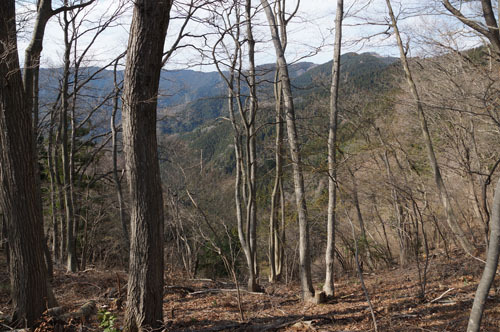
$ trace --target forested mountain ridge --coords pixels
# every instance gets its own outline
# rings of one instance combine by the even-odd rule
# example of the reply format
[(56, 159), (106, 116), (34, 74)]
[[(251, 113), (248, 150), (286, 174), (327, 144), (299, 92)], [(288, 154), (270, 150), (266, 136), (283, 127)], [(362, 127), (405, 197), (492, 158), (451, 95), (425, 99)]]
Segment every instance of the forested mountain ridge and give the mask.
[[(185, 91), (194, 99), (189, 102), (164, 109), (165, 113), (160, 108), (159, 112), (166, 116), (165, 120), (159, 125), (164, 133), (187, 132), (191, 131), (209, 120), (215, 119), (221, 116), (227, 116), (227, 94), (221, 82), (209, 81), (203, 85), (206, 89), (210, 89), (210, 93), (200, 94), (196, 91)], [(392, 57), (383, 57), (373, 53), (348, 53), (343, 55), (341, 67), (343, 79), (358, 89), (376, 89), (378, 85), (391, 85), (384, 79), (378, 78), (377, 75), (382, 75), (387, 67), (398, 60)], [(301, 62), (291, 65), (289, 71), (297, 98), (311, 96), (326, 86), (331, 78), (331, 69), (332, 61), (318, 65), (307, 62)], [(276, 66), (269, 64), (256, 67), (259, 84), (258, 90), (262, 92), (261, 99), (265, 100), (271, 97)], [(203, 76), (196, 78), (205, 83)], [(165, 104), (171, 104), (170, 100)]]
[[(163, 133), (169, 134), (191, 131), (208, 121), (227, 114), (226, 99), (226, 89), (218, 72), (206, 72), (191, 70), (162, 70), (160, 80), (158, 103), (158, 110), (160, 119), (159, 128)], [(358, 87), (374, 88), (374, 77), (383, 71), (385, 67), (395, 62), (396, 58), (388, 57), (382, 57), (373, 53), (348, 53), (342, 56), (343, 75), (346, 81), (355, 82)], [(309, 95), (327, 84), (331, 76), (331, 61), (324, 64), (318, 65), (308, 62), (299, 62), (290, 66), (290, 74), (298, 96)], [(79, 68), (79, 75), (84, 78), (92, 77), (91, 82), (85, 86), (83, 93), (87, 93), (90, 98), (94, 98), (95, 94), (102, 95), (110, 92), (113, 85), (113, 73), (111, 69), (105, 69), (94, 67)], [(40, 96), (42, 100), (53, 100), (59, 89), (62, 70), (57, 68), (52, 69), (42, 68), (40, 74), (41, 89)], [(256, 67), (261, 91), (272, 91), (272, 83), (274, 79), (275, 65), (269, 64)], [(123, 71), (119, 70), (117, 74), (119, 82), (123, 80)], [(376, 80), (379, 84), (383, 84), (383, 80)]]
[[(219, 167), (227, 172), (234, 167), (234, 162), (231, 149), (232, 134), (230, 124), (219, 118), (228, 116), (227, 96), (218, 96), (199, 100), (179, 107), (179, 114), (173, 119), (166, 118), (159, 126), (165, 128), (177, 127), (180, 132), (180, 138), (197, 151), (204, 150), (204, 160), (210, 164), (213, 156), (218, 156), (213, 162)], [(398, 66), (398, 59), (391, 57), (384, 57), (371, 53), (358, 54), (354, 53), (347, 53), (342, 56), (341, 74), (346, 83), (342, 88), (342, 97), (346, 102), (350, 100), (366, 100), (367, 94), (374, 97), (372, 101), (382, 100), (384, 96), (397, 87), (402, 74)], [(331, 79), (331, 69), (332, 61), (319, 65), (305, 64), (308, 69), (293, 75), (292, 83), (296, 94), (295, 98), (298, 108), (298, 118), (308, 118), (316, 124), (324, 120), (327, 114), (324, 105), (328, 103), (329, 83)], [(274, 66), (267, 65), (268, 70), (262, 84), (259, 88), (262, 93), (259, 101), (263, 106), (259, 116), (260, 120), (268, 123), (259, 130), (259, 154), (266, 156), (272, 152), (263, 150), (271, 143), (266, 138), (271, 139), (274, 134), (273, 122), (274, 110), (267, 106), (272, 95), (272, 80)], [(325, 144), (314, 139), (310, 140), (306, 139), (314, 149), (321, 149)], [(300, 126), (313, 125), (309, 122), (299, 121)], [(186, 128), (191, 130), (181, 130)]]

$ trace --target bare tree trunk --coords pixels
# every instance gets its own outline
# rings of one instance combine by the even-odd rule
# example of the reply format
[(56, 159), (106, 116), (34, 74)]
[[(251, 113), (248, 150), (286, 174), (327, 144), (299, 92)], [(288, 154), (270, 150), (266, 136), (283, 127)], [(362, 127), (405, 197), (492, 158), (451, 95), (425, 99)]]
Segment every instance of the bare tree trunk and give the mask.
[(498, 264), (500, 245), (500, 180), (498, 180), (493, 201), (491, 222), (490, 225), (490, 237), (485, 268), (477, 289), (468, 323), (467, 332), (477, 332), (479, 331), (486, 301), (489, 291), (495, 277)]
[(314, 296), (314, 289), (312, 285), (311, 270), (311, 263), (309, 237), (309, 230), (306, 201), (305, 198), (305, 189), (301, 161), (301, 156), (295, 120), (295, 112), (288, 68), (284, 53), (275, 18), (267, 0), (260, 0), (266, 14), (269, 23), (279, 68), (281, 83), (283, 87), (284, 106), (286, 117), (288, 138), (293, 167), (295, 192), (299, 225), (299, 245), (300, 271), (302, 291), (302, 296), (304, 300), (311, 300)]
[(330, 110), (329, 127), (328, 150), (328, 171), (329, 185), (328, 190), (329, 194), (327, 222), (327, 245), (325, 255), (326, 272), (325, 281), (323, 288), (327, 296), (334, 296), (334, 273), (335, 241), (336, 211), (337, 193), (336, 189), (337, 173), (337, 162), (336, 157), (338, 117), (339, 112), (338, 107), (340, 67), (341, 48), (342, 36), (343, 8), (343, 0), (337, 0), (337, 5), (335, 23), (335, 41), (332, 70), (332, 78), (330, 94)]
[[(35, 174), (36, 188), (41, 188), (40, 171), (38, 161), (38, 136), (39, 114), (39, 70), (35, 70), (33, 78), (33, 104), (32, 108), (33, 112), (33, 137), (34, 159), (35, 165), (34, 163)], [(53, 263), (51, 254), (48, 245), (47, 239), (44, 235), (44, 253), (47, 270), (48, 278), (51, 281), (53, 277)], [(42, 198), (39, 194), (39, 201), (36, 203), (40, 206), (37, 209), (43, 210)]]
[[(78, 256), (77, 251), (77, 243), (79, 227), (79, 219), (80, 211), (76, 210), (75, 206), (80, 206), (74, 202), (78, 199), (75, 195), (75, 156), (76, 124), (76, 113), (75, 115), (77, 95), (78, 97), (77, 89), (79, 78), (79, 65), (75, 59), (73, 66), (72, 64), (73, 70), (72, 81), (73, 79), (72, 99), (70, 113), (70, 124), (69, 151), (69, 188), (71, 207), (73, 219), (73, 229), (72, 231), (74, 244), (73, 245), (74, 251), (73, 255), (75, 258), (75, 263), (78, 264), (77, 259)], [(72, 34), (70, 44), (74, 49), (74, 54), (76, 58), (77, 52), (76, 47), (78, 46), (74, 35), (76, 30), (75, 27), (75, 20), (71, 19), (72, 30)]]
[(251, 263), (253, 270), (253, 279), (249, 279), (248, 288), (251, 291), (256, 291), (258, 287), (256, 280), (258, 274), (257, 257), (257, 237), (256, 230), (257, 226), (256, 205), (256, 137), (255, 121), (258, 108), (257, 99), (255, 64), (255, 41), (253, 36), (252, 27), (251, 0), (246, 0), (245, 10), (248, 48), (249, 74), (248, 81), (250, 96), (248, 118), (245, 124), (246, 134), (246, 141), (247, 181), (247, 233), (251, 259)]
[(123, 136), (127, 175), (131, 199), (130, 258), (126, 316), (124, 330), (128, 332), (134, 332), (150, 328), (158, 328), (162, 326), (163, 316), (162, 308), (163, 302), (163, 273), (164, 269), (163, 246), (163, 236), (164, 226), (163, 203), (156, 134), (157, 100), (164, 44), (170, 17), (172, 1), (158, 0), (136, 0), (134, 4), (134, 8), (127, 51), (127, 59), (124, 79), (123, 104)]
[(15, 0), (5, 0), (0, 2), (0, 53), (2, 57), (0, 64), (0, 176), (1, 182), (0, 203), (7, 222), (10, 252), (10, 275), (12, 300), (14, 309), (13, 318), (14, 324), (32, 326), (45, 309), (46, 300), (49, 296), (47, 273), (43, 255), (44, 242), (43, 219), (40, 194), (36, 179), (33, 131), (31, 108), (27, 106), (22, 79), (17, 50), (15, 12)]
[(76, 245), (74, 235), (74, 214), (71, 188), (72, 190), (71, 180), (72, 180), (70, 164), (70, 150), (68, 132), (68, 116), (69, 106), (68, 99), (69, 95), (68, 91), (70, 71), (70, 52), (69, 35), (68, 37), (70, 21), (67, 16), (67, 12), (63, 12), (64, 22), (64, 38), (65, 42), (64, 63), (62, 88), (61, 97), (61, 112), (62, 126), (61, 145), (62, 149), (63, 177), (64, 200), (65, 206), (65, 213), (67, 224), (66, 230), (67, 234), (67, 260), (66, 267), (69, 272), (76, 272), (77, 268), (76, 257)]
[(59, 224), (58, 211), (56, 205), (56, 183), (54, 167), (54, 137), (55, 115), (55, 110), (52, 110), (50, 116), (50, 123), (48, 135), (47, 159), (48, 163), (48, 167), (50, 183), (50, 201), (52, 220), (52, 233), (53, 237), (52, 250), (55, 260), (59, 262), (60, 256), (60, 241)]
[(114, 76), (114, 80), (115, 94), (113, 98), (113, 107), (111, 119), (112, 145), (113, 179), (115, 183), (119, 207), (120, 220), (122, 227), (123, 237), (125, 244), (126, 249), (128, 250), (130, 246), (130, 240), (127, 221), (125, 213), (125, 208), (123, 202), (123, 195), (121, 183), (118, 173), (117, 161), (118, 149), (118, 136), (115, 120), (119, 105), (119, 99), (120, 89), (117, 80), (117, 68), (119, 59), (117, 59), (115, 63), (113, 72)]
[(283, 125), (282, 90), (280, 82), (278, 81), (279, 73), (279, 68), (276, 72), (275, 82), (274, 86), (276, 115), (276, 141), (275, 145), (276, 149), (275, 154), (275, 159), (276, 163), (275, 168), (275, 180), (271, 197), (270, 225), (269, 242), (269, 254), (270, 272), (269, 281), (272, 283), (278, 281), (280, 277), (278, 271), (281, 259), (280, 254), (282, 244), (280, 238), (280, 228), (278, 222), (279, 209), (281, 202), (280, 201), (283, 177), (283, 147)]
[[(25, 51), (23, 83), (26, 101), (26, 106), (33, 115), (33, 132), (35, 163), (35, 179), (37, 188), (41, 188), (38, 162), (38, 142), (39, 108), (39, 67), (44, 35), (46, 26), (51, 17), (66, 9), (64, 6), (55, 10), (52, 9), (52, 0), (41, 0), (37, 2), (37, 13), (31, 41)], [(52, 276), (52, 258), (46, 241), (44, 241), (44, 249), (49, 276)], [(40, 195), (40, 201), (36, 203), (39, 205), (39, 209), (42, 209), (42, 199)], [(79, 6), (85, 6), (88, 4), (82, 4)]]
[(67, 226), (65, 210), (64, 202), (63, 185), (60, 172), (61, 166), (59, 155), (59, 147), (61, 144), (62, 120), (60, 117), (59, 121), (58, 132), (57, 131), (54, 147), (54, 172), (56, 181), (57, 197), (59, 207), (58, 211), (60, 222), (60, 231), (61, 236), (60, 247), (60, 259), (62, 263), (67, 256)]
[[(279, 238), (279, 246), (277, 252), (278, 256), (275, 260), (277, 265), (276, 268), (276, 272), (277, 276), (282, 276), (283, 272), (285, 260), (285, 255), (286, 233), (286, 226), (285, 203), (285, 197), (283, 181), (283, 176), (280, 182), (280, 202), (281, 224)], [(284, 148), (282, 145), (282, 150), (284, 154)], [(282, 120), (284, 119), (282, 113)]]
[[(247, 34), (249, 67), (247, 81), (250, 94), (244, 107), (242, 101), (241, 91), (242, 73), (242, 50), (240, 42), (241, 30), (241, 5), (235, 1), (223, 10), (229, 12), (234, 11), (235, 23), (226, 22), (226, 16), (222, 15), (225, 25), (230, 26), (224, 33), (230, 35), (234, 43), (234, 49), (230, 50), (222, 43), (223, 35), (214, 46), (212, 50), (212, 57), (219, 73), (227, 85), (228, 111), (233, 131), (234, 149), (236, 162), (235, 177), (235, 205), (239, 240), (244, 253), (248, 268), (248, 291), (257, 291), (261, 288), (257, 284), (258, 267), (257, 269), (256, 242), (257, 237), (256, 228), (257, 219), (256, 212), (256, 150), (255, 121), (257, 109), (256, 85), (254, 51), (255, 43), (252, 32), (251, 13), (251, 1), (247, 0), (245, 4), (246, 28)], [(224, 49), (224, 55), (230, 63), (227, 75), (220, 67), (222, 62), (218, 60), (216, 48), (221, 45)], [(235, 116), (235, 105), (238, 110), (241, 120), (241, 126)]]
[[(283, 124), (285, 120), (283, 112), (283, 95), (282, 86), (280, 79), (279, 63), (277, 63), (274, 86), (276, 117), (276, 130), (275, 157), (276, 165), (275, 180), (271, 197), (270, 231), (269, 240), (270, 282), (275, 282), (281, 278), (284, 256), (285, 232), (285, 214), (283, 183), (283, 157), (285, 154), (283, 140), (284, 132), (284, 128)], [(280, 0), (275, 3), (274, 14), (278, 22), (283, 52), (285, 52), (287, 45), (287, 26), (290, 21), (296, 14), (300, 5), (300, 1), (296, 2), (295, 9), (290, 12), (286, 10), (287, 3), (286, 0)], [(281, 228), (278, 222), (279, 212), (281, 215)]]
[(436, 157), (428, 126), (427, 121), (419, 95), (411, 73), (401, 37), (399, 31), (394, 13), (393, 12), (390, 0), (386, 0), (387, 6), (391, 20), (393, 29), (396, 37), (400, 53), (401, 61), (404, 69), (407, 82), (416, 104), (418, 115), (419, 116), (422, 133), (427, 149), (429, 161), (434, 173), (434, 178), (443, 207), (446, 213), (447, 222), (454, 235), (466, 253), (471, 254), (474, 248), (468, 239), (460, 226), (454, 213), (448, 193), (446, 189)]
[[(241, 102), (239, 76), (237, 83), (236, 92), (234, 91), (235, 69), (239, 56), (240, 48), (238, 46), (235, 52), (227, 81), (228, 87), (228, 108), (230, 120), (233, 128), (233, 136), (236, 166), (235, 173), (235, 188), (234, 186), (236, 216), (239, 241), (243, 249), (247, 263), (248, 271), (248, 289), (253, 292), (257, 286), (255, 274), (254, 262), (249, 243), (249, 226), (248, 212), (246, 222), (247, 228), (244, 227), (243, 216), (243, 206), (248, 196), (245, 193), (245, 184), (249, 181), (245, 180), (248, 173), (244, 171), (243, 163), (242, 140), (241, 130), (236, 121), (234, 110), (234, 102), (238, 103), (238, 108), (243, 119), (245, 115), (242, 108)], [(237, 27), (238, 31), (235, 39), (239, 40), (239, 27)], [(220, 75), (224, 75), (222, 71), (218, 67)], [(248, 204), (244, 205), (248, 208)]]

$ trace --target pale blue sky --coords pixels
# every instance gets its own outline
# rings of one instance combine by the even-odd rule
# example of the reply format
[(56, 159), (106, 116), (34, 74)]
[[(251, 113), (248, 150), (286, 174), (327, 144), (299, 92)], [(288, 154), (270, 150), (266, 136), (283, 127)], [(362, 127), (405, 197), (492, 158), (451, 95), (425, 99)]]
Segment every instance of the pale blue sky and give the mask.
[[(322, 63), (330, 60), (332, 55), (332, 47), (327, 45), (333, 42), (333, 30), (336, 4), (336, 0), (302, 0), (298, 17), (289, 27), (289, 46), (286, 53), (290, 61), (304, 56), (323, 45), (317, 56), (303, 60)], [(393, 39), (384, 34), (369, 39), (363, 39), (386, 29), (383, 25), (386, 16), (385, 0), (345, 0), (345, 10), (350, 9), (345, 20), (344, 33), (345, 46), (343, 52), (353, 51), (360, 52), (376, 52), (383, 55), (398, 55)], [(99, 37), (95, 45), (90, 52), (92, 61), (87, 65), (102, 65), (125, 50), (128, 38), (128, 27), (131, 17), (131, 11), (127, 10), (119, 19), (116, 24)], [(406, 33), (411, 33), (414, 47), (412, 54), (419, 55), (430, 51), (419, 47), (423, 36), (431, 36), (442, 39), (443, 33), (459, 29), (460, 24), (443, 16), (429, 16), (421, 15), (401, 21), (401, 30)], [(63, 36), (57, 18), (53, 18), (47, 27), (42, 56), (42, 66), (60, 66), (63, 48)], [(87, 17), (89, 21), (97, 20), (104, 14), (115, 10), (119, 1), (115, 0), (99, 0), (90, 10)], [(167, 68), (180, 68), (198, 61), (199, 55), (191, 51), (184, 50), (177, 53)], [(270, 42), (264, 42), (257, 46), (258, 52), (256, 59), (259, 64), (274, 62), (274, 51)], [(422, 7), (431, 9), (439, 0), (415, 0), (399, 1), (393, 0), (394, 10), (398, 12), (402, 2), (404, 8)], [(255, 34), (257, 39), (264, 41), (269, 39), (269, 30), (267, 26), (255, 27)], [(179, 24), (175, 23), (170, 26), (166, 47), (170, 44)], [(192, 23), (188, 28), (199, 34), (203, 32), (202, 24)], [(21, 62), (23, 59), (23, 49), (27, 44), (27, 40), (20, 37), (19, 43)], [(476, 42), (463, 39), (460, 44), (473, 46)], [(82, 40), (79, 45), (82, 50), (89, 38)], [(256, 23), (265, 23), (265, 17), (259, 16)], [(288, 8), (292, 8), (297, 0), (289, 0)], [(193, 69), (211, 70), (211, 67), (198, 67)], [(376, 25), (365, 24), (364, 19), (370, 22)], [(260, 2), (254, 0), (255, 5)]]

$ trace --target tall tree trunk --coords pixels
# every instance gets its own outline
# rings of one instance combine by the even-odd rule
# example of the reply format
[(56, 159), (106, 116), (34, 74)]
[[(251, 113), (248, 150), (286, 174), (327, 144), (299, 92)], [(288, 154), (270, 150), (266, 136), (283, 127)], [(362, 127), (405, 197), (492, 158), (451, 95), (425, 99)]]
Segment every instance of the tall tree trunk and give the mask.
[(390, 0), (386, 0), (386, 2), (395, 35), (399, 48), (401, 61), (404, 69), (407, 82), (416, 104), (418, 115), (419, 116), (422, 133), (427, 149), (429, 161), (433, 170), (435, 183), (444, 209), (446, 213), (447, 222), (454, 235), (466, 253), (471, 254), (474, 249), (458, 222), (442, 177), (439, 165), (438, 165), (426, 118), (416, 85), (413, 79), (397, 24), (397, 21), (393, 12)]
[(5, 0), (0, 2), (0, 53), (3, 57), (0, 61), (0, 146), (1, 208), (5, 215), (7, 223), (10, 251), (10, 273), (12, 300), (14, 309), (13, 321), (20, 325), (32, 326), (45, 309), (46, 303), (49, 293), (46, 267), (44, 263), (43, 249), (44, 245), (43, 217), (40, 202), (40, 191), (37, 187), (34, 152), (31, 108), (27, 106), (17, 52), (15, 12), (15, 0)]
[[(251, 19), (251, 0), (246, 0), (245, 9), (247, 36), (247, 40), (249, 44), (248, 57), (249, 61), (248, 82), (250, 94), (248, 98), (247, 108), (243, 106), (241, 93), (242, 57), (242, 50), (240, 42), (241, 30), (241, 5), (235, 2), (227, 10), (235, 12), (235, 23), (225, 32), (231, 35), (234, 42), (234, 50), (230, 50), (224, 46), (230, 61), (229, 69), (227, 75), (220, 67), (220, 62), (217, 58), (216, 48), (221, 44), (222, 38), (217, 42), (212, 50), (212, 57), (219, 73), (227, 85), (228, 111), (233, 131), (234, 149), (236, 162), (235, 177), (235, 204), (237, 223), (238, 237), (244, 253), (248, 268), (248, 282), (247, 286), (249, 291), (256, 291), (260, 288), (257, 283), (256, 228), (256, 154), (255, 117), (257, 110), (256, 85), (254, 53), (255, 42), (253, 38)], [(241, 126), (235, 116), (235, 108), (237, 108), (241, 119)]]
[(270, 272), (269, 281), (273, 283), (279, 280), (280, 278), (281, 267), (279, 266), (281, 262), (281, 248), (283, 244), (280, 238), (280, 229), (278, 221), (279, 211), (280, 213), (282, 183), (283, 179), (283, 138), (284, 131), (283, 128), (283, 121), (282, 88), (278, 79), (279, 77), (279, 68), (276, 71), (274, 87), (276, 116), (275, 160), (275, 179), (273, 189), (271, 196), (271, 205), (269, 229), (269, 254)]
[(288, 138), (291, 158), (292, 158), (294, 184), (299, 225), (299, 247), (300, 273), (303, 299), (308, 301), (314, 297), (314, 289), (312, 285), (310, 248), (309, 239), (309, 229), (307, 211), (307, 207), (305, 197), (305, 189), (303, 175), (302, 171), (301, 156), (295, 120), (295, 112), (288, 68), (278, 30), (275, 18), (267, 0), (261, 0), (270, 28), (279, 68), (280, 74), (280, 78), (283, 89), (284, 106), (286, 117)]
[(245, 10), (247, 34), (248, 50), (249, 72), (248, 83), (250, 93), (248, 111), (248, 118), (245, 123), (246, 129), (246, 136), (247, 174), (247, 195), (248, 199), (247, 204), (247, 231), (248, 241), (252, 263), (253, 270), (253, 279), (249, 279), (248, 284), (248, 289), (255, 292), (258, 288), (256, 280), (258, 274), (257, 257), (257, 235), (256, 231), (257, 227), (256, 204), (256, 137), (255, 120), (258, 107), (257, 100), (256, 78), (255, 67), (255, 41), (253, 36), (252, 27), (251, 0), (246, 0)]
[(247, 229), (244, 228), (242, 203), (242, 195), (243, 197), (243, 202), (247, 196), (244, 194), (246, 181), (244, 179), (246, 172), (243, 171), (243, 162), (241, 140), (241, 135), (237, 126), (234, 114), (234, 101), (233, 92), (230, 90), (228, 98), (229, 102), (228, 104), (231, 121), (233, 125), (236, 167), (235, 190), (235, 200), (237, 223), (238, 233), (239, 239), (243, 249), (247, 263), (249, 275), (248, 276), (248, 284), (247, 284), (249, 291), (256, 291), (257, 287), (253, 257), (249, 242), (250, 242), (249, 230), (248, 226), (249, 224), (248, 213), (245, 215), (247, 216), (246, 221)]
[[(278, 237), (279, 235), (278, 241), (279, 240), (278, 248), (276, 252), (278, 256), (275, 258), (276, 264), (276, 272), (277, 276), (281, 276), (284, 271), (285, 255), (286, 233), (286, 226), (285, 203), (285, 197), (283, 181), (283, 176), (280, 182), (280, 204), (281, 224)], [(282, 145), (282, 150), (284, 153), (284, 149)], [(283, 113), (282, 118), (283, 120)]]
[(120, 89), (117, 80), (117, 68), (119, 59), (117, 59), (115, 63), (113, 72), (114, 76), (114, 83), (115, 93), (113, 97), (113, 107), (111, 119), (112, 145), (113, 178), (115, 183), (119, 208), (120, 221), (122, 226), (123, 238), (125, 245), (128, 251), (130, 244), (130, 240), (127, 221), (125, 213), (125, 208), (123, 202), (123, 193), (120, 179), (118, 173), (117, 161), (118, 153), (118, 134), (115, 122), (116, 116), (119, 106), (119, 99)]
[[(73, 242), (75, 262), (77, 263), (77, 245), (79, 226), (79, 219), (80, 211), (74, 207), (79, 206), (75, 201), (77, 200), (77, 196), (75, 196), (75, 155), (76, 133), (76, 105), (78, 93), (77, 92), (77, 87), (79, 79), (79, 67), (76, 58), (73, 65), (73, 73), (72, 78), (73, 82), (72, 97), (70, 112), (70, 124), (69, 149), (69, 188), (71, 207), (73, 219)], [(78, 46), (74, 36), (75, 32), (75, 20), (73, 19), (71, 23), (72, 29), (71, 45), (74, 49), (75, 58), (77, 53), (76, 47)]]
[[(281, 277), (284, 258), (285, 228), (285, 212), (283, 186), (283, 157), (285, 153), (283, 141), (284, 133), (284, 128), (283, 124), (285, 120), (283, 112), (283, 96), (282, 85), (280, 81), (279, 64), (277, 63), (275, 75), (274, 89), (276, 116), (276, 126), (275, 157), (276, 164), (275, 169), (275, 180), (271, 197), (270, 231), (269, 240), (270, 282), (278, 281)], [(300, 5), (300, 1), (297, 2), (294, 10), (290, 12), (286, 12), (286, 0), (280, 0), (275, 3), (275, 14), (276, 18), (279, 23), (279, 30), (283, 51), (285, 52), (287, 45), (287, 26), (290, 21), (296, 14)], [(279, 212), (281, 215), (281, 228), (278, 222)]]
[[(23, 83), (27, 107), (33, 115), (33, 124), (32, 122), (34, 144), (33, 145), (34, 150), (35, 174), (36, 187), (41, 188), (38, 161), (38, 142), (39, 108), (39, 67), (45, 29), (49, 19), (56, 13), (51, 9), (52, 0), (40, 0), (37, 4), (37, 13), (32, 38), (25, 52)], [(52, 276), (52, 260), (50, 253), (47, 242), (44, 240), (44, 249), (49, 276)], [(42, 198), (40, 194), (38, 203), (40, 209), (42, 209)]]
[(55, 160), (54, 149), (54, 136), (55, 116), (55, 112), (56, 111), (52, 110), (50, 116), (50, 123), (48, 135), (47, 159), (48, 163), (47, 167), (49, 172), (50, 186), (50, 201), (52, 220), (52, 236), (53, 234), (52, 250), (55, 260), (59, 262), (60, 256), (60, 239), (59, 226), (58, 210), (56, 206), (56, 183), (54, 167)]
[(41, 0), (37, 2), (37, 14), (31, 40), (25, 51), (23, 83), (26, 95), (26, 106), (31, 112), (33, 109), (34, 116), (38, 118), (38, 110), (33, 107), (35, 103), (35, 92), (38, 91), (38, 85), (35, 79), (39, 74), (39, 67), (41, 54), (43, 46), (43, 41), (46, 25), (50, 19), (55, 13), (52, 9), (52, 0)]
[(131, 201), (130, 258), (126, 316), (124, 331), (134, 332), (148, 328), (158, 328), (162, 326), (163, 282), (164, 261), (163, 256), (163, 235), (164, 223), (162, 191), (157, 146), (156, 127), (156, 109), (164, 43), (170, 18), (171, 1), (159, 0), (135, 0), (128, 46), (123, 95), (123, 136), (126, 165)]
[(337, 5), (335, 23), (335, 41), (332, 71), (332, 78), (330, 94), (330, 110), (329, 127), (328, 150), (328, 169), (329, 185), (328, 190), (329, 194), (327, 224), (327, 246), (325, 254), (326, 271), (324, 289), (326, 296), (334, 296), (334, 268), (335, 246), (336, 207), (337, 197), (336, 185), (337, 177), (337, 163), (336, 156), (338, 117), (339, 109), (338, 111), (340, 64), (342, 35), (343, 7), (343, 0), (338, 0)]
[(490, 237), (487, 255), (487, 259), (485, 267), (475, 295), (473, 304), (467, 328), (467, 332), (477, 332), (480, 330), (480, 326), (484, 310), (486, 300), (491, 286), (494, 280), (498, 264), (500, 249), (500, 180), (498, 180), (493, 201), (491, 222), (490, 225)]
[(65, 42), (64, 63), (61, 99), (61, 108), (62, 130), (61, 140), (63, 171), (63, 181), (65, 214), (67, 225), (66, 229), (67, 245), (67, 258), (66, 267), (69, 272), (76, 272), (77, 268), (76, 251), (76, 246), (74, 230), (74, 217), (72, 188), (71, 163), (70, 159), (72, 154), (70, 151), (72, 145), (69, 141), (68, 133), (69, 91), (68, 93), (70, 70), (70, 55), (71, 47), (69, 37), (69, 26), (70, 22), (68, 18), (67, 12), (63, 12), (64, 22), (64, 38)]
[(59, 119), (59, 123), (54, 146), (54, 171), (56, 182), (57, 195), (58, 205), (58, 212), (60, 223), (60, 231), (61, 236), (60, 247), (60, 259), (62, 263), (67, 256), (67, 225), (65, 211), (63, 188), (63, 184), (60, 172), (61, 168), (61, 159), (59, 147), (61, 144), (62, 122), (61, 116)]

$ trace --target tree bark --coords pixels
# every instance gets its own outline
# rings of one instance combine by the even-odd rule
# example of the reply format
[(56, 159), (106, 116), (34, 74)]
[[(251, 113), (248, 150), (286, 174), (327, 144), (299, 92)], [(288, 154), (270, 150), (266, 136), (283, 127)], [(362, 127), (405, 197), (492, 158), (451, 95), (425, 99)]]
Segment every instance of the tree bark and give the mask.
[(41, 206), (37, 203), (41, 200), (36, 178), (31, 109), (27, 104), (20, 69), (17, 50), (15, 12), (15, 0), (5, 0), (0, 2), (0, 150), (1, 206), (7, 221), (8, 234), (10, 250), (10, 273), (12, 300), (14, 309), (13, 318), (14, 324), (32, 326), (45, 309), (46, 301), (49, 296), (46, 268), (43, 255), (44, 251), (43, 220)]
[(325, 254), (326, 273), (325, 278), (325, 282), (323, 289), (327, 296), (334, 296), (334, 268), (335, 246), (336, 207), (337, 197), (336, 185), (337, 177), (337, 163), (336, 156), (337, 138), (338, 116), (339, 111), (338, 107), (339, 91), (340, 63), (342, 35), (343, 7), (343, 0), (338, 0), (337, 5), (335, 23), (335, 41), (332, 70), (332, 78), (330, 94), (330, 111), (329, 126), (328, 149), (328, 171), (329, 185), (328, 190), (329, 194), (327, 222), (327, 246)]
[(53, 234), (52, 250), (55, 260), (59, 262), (60, 254), (60, 242), (59, 223), (58, 212), (56, 206), (56, 175), (54, 169), (54, 160), (56, 156), (54, 154), (54, 136), (55, 114), (55, 110), (52, 110), (50, 116), (50, 123), (48, 136), (47, 159), (48, 163), (47, 167), (49, 172), (50, 186), (50, 202), (52, 221), (52, 236)]
[(309, 230), (307, 208), (305, 197), (305, 190), (301, 160), (301, 156), (295, 119), (295, 112), (288, 68), (284, 53), (275, 18), (267, 0), (261, 0), (270, 28), (279, 68), (281, 83), (283, 87), (284, 109), (286, 114), (287, 130), (290, 152), (292, 160), (294, 184), (299, 225), (299, 247), (300, 273), (303, 299), (309, 301), (314, 298), (314, 289), (312, 285), (311, 270), (311, 263), (309, 237)]
[(3, 212), (0, 209), (0, 250), (4, 250), (6, 248), (7, 240), (7, 228)]
[(490, 237), (485, 268), (477, 289), (468, 323), (467, 332), (477, 332), (480, 330), (480, 326), (488, 294), (495, 277), (498, 264), (500, 249), (500, 180), (498, 180), (493, 201), (492, 214), (490, 225)]
[(133, 332), (150, 328), (158, 328), (162, 325), (163, 281), (164, 260), (163, 255), (163, 231), (164, 227), (163, 204), (156, 135), (157, 99), (164, 43), (170, 18), (170, 11), (173, 1), (157, 0), (135, 0), (128, 46), (123, 95), (123, 136), (127, 175), (131, 200), (130, 258), (126, 316), (124, 330), (128, 332)]

